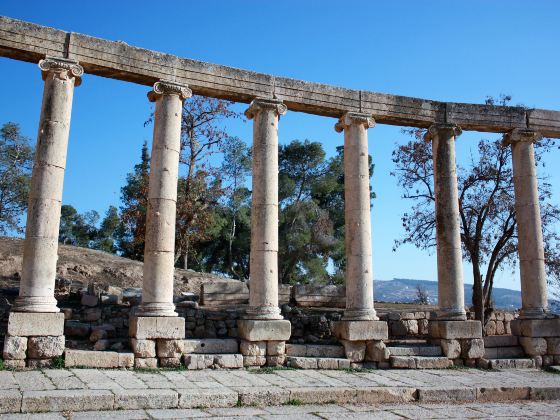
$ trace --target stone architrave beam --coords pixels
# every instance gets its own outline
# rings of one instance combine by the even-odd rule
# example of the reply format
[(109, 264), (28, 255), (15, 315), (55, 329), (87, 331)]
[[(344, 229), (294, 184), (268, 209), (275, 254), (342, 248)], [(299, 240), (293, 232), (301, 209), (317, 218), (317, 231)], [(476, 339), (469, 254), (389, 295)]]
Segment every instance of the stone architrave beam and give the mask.
[(543, 236), (542, 231), (537, 178), (534, 151), (534, 143), (543, 137), (539, 132), (532, 130), (520, 130), (516, 129), (504, 136), (505, 144), (510, 144), (512, 148), (513, 175), (515, 195), (515, 203), (518, 237), (518, 250), (520, 265), (522, 307), (519, 318), (532, 319), (542, 318), (546, 316), (548, 305)]
[(433, 157), (436, 221), (437, 258), (438, 272), (438, 299), (439, 305), (438, 318), (442, 320), (466, 320), (466, 313), (464, 307), (464, 288), (461, 241), (460, 236), (460, 221), (455, 152), (455, 138), (461, 134), (461, 130), (458, 126), (451, 124), (440, 124), (431, 126), (428, 131), (425, 139), (432, 142)]
[(62, 194), (71, 116), (74, 87), (79, 86), (83, 69), (77, 62), (64, 59), (49, 57), (39, 62), (44, 82), (44, 90), (35, 156), (29, 198), (26, 229), (19, 294), (12, 309), (16, 312), (59, 312), (54, 294)]
[(47, 55), (55, 55), (79, 61), (86, 73), (150, 86), (159, 80), (173, 80), (177, 83), (189, 86), (195, 94), (247, 103), (251, 102), (255, 97), (278, 98), (291, 110), (338, 118), (347, 111), (369, 113), (379, 124), (401, 125), (427, 128), (435, 123), (451, 123), (459, 125), (465, 130), (472, 130), (503, 133), (516, 128), (532, 128), (538, 130), (546, 137), (560, 137), (560, 111), (486, 105), (440, 102), (431, 100), (348, 89), (316, 83), (312, 83), (193, 60), (131, 46), (121, 41), (110, 41), (72, 32), (68, 32), (6, 17), (0, 17), (0, 56), (36, 63)]
[(138, 312), (138, 316), (177, 316), (173, 302), (176, 204), (181, 134), (182, 108), (184, 100), (193, 94), (188, 88), (171, 82), (161, 81), (155, 83), (153, 89), (148, 95), (149, 100), (156, 103), (148, 198), (148, 206), (146, 220), (146, 239), (144, 255), (142, 301)]

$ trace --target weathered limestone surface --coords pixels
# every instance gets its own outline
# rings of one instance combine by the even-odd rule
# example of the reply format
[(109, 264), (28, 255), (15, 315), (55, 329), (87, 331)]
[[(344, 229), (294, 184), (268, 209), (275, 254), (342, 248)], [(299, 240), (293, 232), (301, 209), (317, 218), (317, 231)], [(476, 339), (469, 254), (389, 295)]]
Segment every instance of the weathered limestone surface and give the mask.
[(344, 131), (344, 163), (345, 233), (346, 269), (345, 275), (346, 295), (346, 309), (342, 320), (352, 321), (357, 320), (378, 320), (374, 309), (373, 298), (373, 278), (371, 232), (371, 207), (368, 142), (367, 130), (376, 124), (369, 114), (348, 112), (341, 117), (335, 127), (338, 133)]
[[(79, 367), (102, 368), (114, 368), (121, 367), (119, 360), (119, 354), (115, 352), (107, 352), (105, 351), (101, 352), (95, 351), (75, 350), (67, 349), (65, 352), (65, 367)], [(123, 358), (120, 360), (127, 365), (130, 363)], [(125, 368), (129, 366), (121, 366)]]
[(541, 139), (543, 135), (533, 130), (521, 130), (515, 129), (504, 137), (506, 143), (511, 144), (512, 151), (513, 174), (515, 194), (515, 207), (517, 223), (518, 243), (518, 251), (520, 264), (522, 307), (519, 317), (528, 319), (543, 318), (548, 310), (547, 287), (546, 274), (544, 260), (544, 245), (543, 241), (537, 177), (533, 143)]
[(560, 318), (555, 319), (519, 319), (511, 322), (512, 334), (516, 336), (533, 337), (560, 337)]
[(184, 318), (176, 317), (153, 317), (131, 316), (129, 323), (129, 335), (134, 338), (139, 339), (156, 339), (160, 338), (165, 339), (184, 339), (185, 335), (185, 322)]
[(7, 334), (11, 336), (54, 336), (63, 335), (64, 331), (64, 313), (37, 313), (11, 312), (9, 316)]
[(333, 334), (339, 339), (354, 341), (377, 340), (388, 340), (388, 329), (386, 321), (338, 321), (333, 323)]
[(61, 204), (66, 157), (70, 126), (70, 120), (74, 87), (79, 85), (84, 69), (76, 62), (58, 58), (47, 58), (39, 62), (44, 82), (44, 90), (29, 198), (21, 277), (18, 297), (11, 311), (19, 312), (37, 312), (42, 313), (59, 312), (54, 296)]
[(239, 345), (236, 339), (189, 339), (184, 341), (184, 353), (207, 354), (230, 353), (230, 354), (237, 353), (239, 349)]
[(432, 338), (455, 339), (482, 338), (482, 329), (480, 321), (472, 320), (466, 321), (430, 321), (430, 335)]
[(437, 259), (438, 265), (438, 318), (444, 320), (466, 320), (466, 313), (464, 307), (464, 296), (462, 254), (460, 234), (460, 223), (455, 151), (455, 138), (461, 134), (461, 130), (457, 125), (449, 124), (438, 124), (430, 127), (426, 135), (426, 141), (432, 141), (436, 218)]
[(346, 288), (342, 285), (295, 285), (293, 288), (293, 292), (294, 298), (298, 306), (309, 307), (337, 307), (344, 308), (346, 304)]
[(148, 203), (146, 218), (146, 240), (144, 253), (142, 299), (138, 312), (139, 316), (177, 316), (173, 302), (173, 291), (175, 254), (175, 228), (179, 156), (180, 152), (182, 111), (183, 101), (193, 94), (188, 88), (169, 81), (157, 81), (148, 96), (149, 100), (156, 103), (155, 111), (152, 153), (150, 164)]
[(339, 118), (346, 111), (365, 112), (373, 115), (378, 123), (426, 127), (434, 123), (449, 122), (459, 124), (466, 130), (502, 132), (517, 128), (531, 127), (540, 130), (546, 137), (560, 137), (560, 112), (544, 110), (526, 110), (520, 107), (508, 107), (440, 102), (401, 96), (354, 90), (280, 77), (187, 59), (130, 46), (122, 42), (110, 41), (70, 32), (63, 31), (5, 17), (0, 17), (0, 55), (24, 61), (37, 62), (46, 54), (63, 56), (80, 61), (86, 72), (91, 74), (148, 85), (162, 79), (170, 79), (182, 84), (190, 86), (194, 93), (248, 103), (256, 97), (278, 97), (292, 110)]
[(56, 357), (62, 355), (64, 351), (65, 341), (65, 336), (41, 336), (37, 337), (28, 337), (27, 354), (29, 358), (43, 359)]
[(26, 356), (28, 337), (6, 336), (4, 340), (3, 358), (9, 360), (25, 360)]
[(251, 341), (285, 341), (289, 340), (291, 332), (291, 325), (289, 321), (285, 320), (239, 320), (238, 325), (239, 337), (244, 340)]

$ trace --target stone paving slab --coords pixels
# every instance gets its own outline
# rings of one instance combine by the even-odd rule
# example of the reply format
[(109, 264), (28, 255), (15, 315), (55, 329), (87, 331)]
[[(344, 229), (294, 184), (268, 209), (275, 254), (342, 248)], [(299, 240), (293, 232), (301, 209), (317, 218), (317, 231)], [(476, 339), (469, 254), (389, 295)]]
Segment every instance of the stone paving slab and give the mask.
[[(0, 371), (0, 413), (24, 413), (108, 410), (130, 411), (132, 416), (141, 415), (136, 410), (154, 410), (183, 409), (197, 417), (225, 415), (228, 409), (243, 405), (246, 411), (238, 411), (239, 416), (288, 416), (297, 406), (293, 404), (395, 404), (469, 403), (487, 404), (506, 401), (560, 401), (560, 375), (536, 370), (512, 370), (505, 372), (484, 371), (475, 369), (418, 371), (414, 370), (328, 371), (275, 370), (271, 371), (230, 370), (188, 371), (180, 370), (140, 371), (136, 370), (46, 369), (30, 371)], [(353, 411), (339, 406), (335, 409), (330, 405), (328, 413)], [(426, 412), (421, 407), (414, 409), (407, 407), (419, 415)], [(397, 412), (385, 412), (381, 415), (391, 419)], [(280, 407), (271, 412), (268, 408), (272, 406)]]

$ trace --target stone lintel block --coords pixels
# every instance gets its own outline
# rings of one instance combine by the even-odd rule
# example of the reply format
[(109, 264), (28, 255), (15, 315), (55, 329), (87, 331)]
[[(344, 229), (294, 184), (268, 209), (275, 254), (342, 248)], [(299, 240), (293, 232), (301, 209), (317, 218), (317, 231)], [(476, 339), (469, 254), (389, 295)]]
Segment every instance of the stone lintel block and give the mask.
[(386, 321), (338, 321), (333, 323), (333, 333), (339, 340), (356, 341), (381, 340), (388, 340), (388, 327)]
[(511, 322), (512, 335), (528, 337), (560, 337), (560, 318), (555, 319), (518, 319)]
[(238, 320), (238, 332), (239, 338), (249, 341), (288, 341), (291, 335), (291, 323), (287, 320)]
[(430, 321), (430, 336), (433, 338), (452, 339), (482, 338), (482, 327), (480, 321), (472, 320), (467, 320), (465, 321)]
[(21, 312), (10, 312), (9, 317), (7, 335), (27, 337), (32, 336), (61, 336), (64, 332), (64, 313), (43, 313)]
[(131, 316), (129, 323), (129, 336), (138, 339), (185, 339), (185, 319), (181, 317), (153, 317)]

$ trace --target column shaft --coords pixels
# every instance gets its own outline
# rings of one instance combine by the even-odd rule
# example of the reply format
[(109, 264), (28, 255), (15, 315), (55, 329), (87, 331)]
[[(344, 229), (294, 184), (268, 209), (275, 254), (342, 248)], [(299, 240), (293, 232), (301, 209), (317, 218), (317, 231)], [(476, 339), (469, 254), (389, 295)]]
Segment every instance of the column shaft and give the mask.
[(464, 297), (464, 287), (460, 230), (460, 221), (455, 152), (455, 138), (462, 133), (458, 126), (449, 124), (439, 124), (430, 127), (425, 139), (432, 142), (436, 215), (436, 232), (438, 276), (438, 300), (439, 306), (438, 319), (445, 320), (466, 320)]
[(345, 276), (346, 288), (346, 308), (343, 320), (377, 320), (373, 299), (373, 272), (372, 261), (370, 191), (369, 160), (367, 129), (374, 126), (374, 121), (369, 114), (346, 113), (340, 120), (334, 128), (339, 132), (344, 130), (344, 171), (345, 193), (345, 230), (346, 272)]
[(249, 306), (247, 313), (247, 319), (281, 319), (280, 311), (278, 305), (278, 126), (279, 116), (286, 112), (286, 108), (281, 101), (273, 99), (255, 99), (245, 114), (249, 119), (253, 119), (253, 158), (252, 191), (251, 234)]
[(44, 90), (28, 206), (26, 230), (19, 295), (12, 310), (19, 312), (59, 312), (54, 296), (61, 204), (74, 87), (79, 85), (83, 69), (77, 62), (58, 58), (47, 58), (39, 62), (44, 82)]
[(148, 96), (150, 100), (156, 103), (149, 186), (143, 273), (143, 283), (142, 302), (137, 315), (144, 316), (177, 316), (173, 302), (176, 207), (179, 159), (180, 151), (181, 121), (183, 100), (191, 95), (190, 89), (170, 82), (157, 82)]
[(538, 132), (531, 130), (517, 130), (505, 136), (505, 142), (511, 144), (515, 197), (515, 204), (518, 238), (518, 251), (520, 263), (520, 273), (522, 296), (522, 306), (520, 318), (540, 318), (544, 317), (548, 309), (546, 273), (544, 259), (544, 248), (535, 160), (533, 143), (542, 137)]

